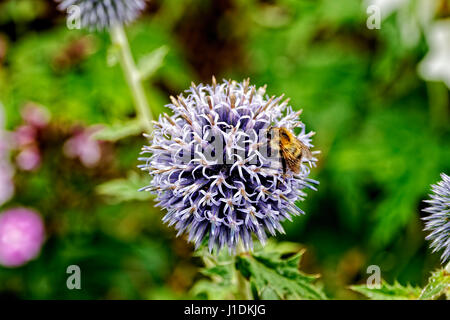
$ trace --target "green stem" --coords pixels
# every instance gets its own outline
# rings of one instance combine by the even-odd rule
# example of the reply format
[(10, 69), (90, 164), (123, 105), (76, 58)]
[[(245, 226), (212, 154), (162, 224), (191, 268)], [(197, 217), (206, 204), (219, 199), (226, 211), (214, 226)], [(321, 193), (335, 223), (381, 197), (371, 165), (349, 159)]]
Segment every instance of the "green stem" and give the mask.
[(431, 125), (435, 128), (441, 128), (445, 127), (449, 116), (447, 108), (449, 103), (448, 96), (448, 90), (446, 86), (442, 83), (438, 82), (427, 82), (427, 88), (428, 92), (430, 113)]
[[(239, 270), (235, 270), (236, 274), (237, 283), (237, 287), (238, 299), (245, 300), (252, 300), (252, 296), (251, 291), (250, 284), (241, 273)], [(240, 243), (237, 249), (237, 254), (245, 254), (245, 250), (242, 244), (243, 243)]]
[(138, 116), (143, 126), (148, 133), (152, 132), (153, 127), (152, 122), (152, 115), (144, 90), (140, 73), (135, 64), (125, 32), (122, 25), (116, 24), (115, 26), (111, 27), (110, 32), (113, 44), (119, 49), (119, 57), (120, 63), (131, 91)]

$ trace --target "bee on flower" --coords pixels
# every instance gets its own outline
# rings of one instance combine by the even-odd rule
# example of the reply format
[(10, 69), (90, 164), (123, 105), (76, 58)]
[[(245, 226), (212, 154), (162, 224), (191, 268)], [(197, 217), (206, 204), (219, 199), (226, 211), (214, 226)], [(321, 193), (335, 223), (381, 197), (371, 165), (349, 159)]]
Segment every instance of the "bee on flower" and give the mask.
[(168, 105), (174, 115), (162, 114), (154, 124), (155, 128), (149, 139), (151, 145), (143, 147), (140, 168), (149, 172), (152, 177), (150, 184), (140, 190), (149, 191), (157, 195), (158, 206), (165, 208), (167, 212), (162, 221), (178, 230), (178, 235), (187, 234), (189, 240), (198, 247), (203, 242), (207, 243), (210, 251), (227, 247), (234, 252), (241, 241), (245, 250), (252, 250), (254, 236), (264, 245), (268, 234), (285, 233), (281, 222), (304, 213), (294, 202), (306, 198), (305, 188), (314, 189), (318, 182), (308, 178), (311, 168), (318, 160), (314, 157), (319, 151), (311, 151), (313, 132), (306, 132), (305, 125), (299, 119), (300, 111), (295, 112), (282, 97), (266, 96), (264, 87), (258, 89), (247, 80), (240, 83), (228, 80), (218, 84), (214, 78), (211, 85), (192, 85), (187, 91), (187, 96), (171, 97), (172, 103)]

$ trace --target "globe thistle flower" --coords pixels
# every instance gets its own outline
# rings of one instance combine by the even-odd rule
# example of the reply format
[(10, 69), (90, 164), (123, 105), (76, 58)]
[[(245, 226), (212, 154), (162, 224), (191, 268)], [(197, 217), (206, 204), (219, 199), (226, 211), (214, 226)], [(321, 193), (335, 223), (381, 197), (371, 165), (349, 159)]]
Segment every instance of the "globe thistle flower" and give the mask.
[(146, 0), (55, 0), (61, 4), (59, 4), (58, 9), (64, 11), (73, 6), (78, 6), (79, 10), (79, 15), (81, 27), (86, 27), (90, 29), (95, 29), (100, 30), (109, 28), (116, 24), (126, 24), (135, 20), (146, 6)]
[(441, 175), (442, 180), (436, 185), (432, 185), (432, 190), (434, 194), (430, 195), (431, 200), (424, 200), (431, 205), (422, 211), (432, 214), (422, 219), (426, 221), (424, 230), (432, 232), (425, 239), (432, 241), (431, 246), (434, 252), (441, 250), (443, 250), (441, 258), (442, 263), (444, 263), (450, 259), (450, 177), (443, 173)]
[(0, 214), (0, 264), (7, 267), (18, 267), (33, 259), (39, 254), (44, 238), (44, 226), (41, 217), (35, 212), (31, 210), (23, 208), (15, 208), (6, 211)]
[(165, 114), (160, 116), (150, 139), (152, 145), (143, 147), (141, 154), (152, 154), (139, 159), (146, 162), (140, 168), (149, 172), (152, 178), (150, 185), (141, 189), (157, 195), (158, 205), (168, 210), (162, 221), (178, 230), (178, 235), (188, 234), (188, 239), (198, 247), (207, 238), (209, 251), (225, 247), (234, 252), (240, 240), (247, 251), (253, 248), (252, 235), (264, 245), (268, 234), (284, 233), (281, 222), (304, 212), (294, 204), (296, 200), (303, 200), (306, 195), (304, 188), (313, 188), (317, 182), (308, 178), (310, 168), (318, 160), (313, 156), (302, 161), (298, 175), (283, 168), (279, 153), (272, 147), (269, 127), (282, 127), (292, 130), (296, 127), (300, 132), (297, 137), (306, 147), (312, 147), (311, 140), (312, 132), (306, 133), (305, 126), (298, 118), (302, 111), (294, 112), (282, 96), (277, 98), (265, 96), (265, 87), (257, 89), (249, 84), (249, 80), (240, 83), (225, 81), (218, 85), (213, 77), (212, 85), (193, 85), (186, 91), (187, 97), (171, 97), (172, 103), (167, 105), (173, 112), (172, 116)]

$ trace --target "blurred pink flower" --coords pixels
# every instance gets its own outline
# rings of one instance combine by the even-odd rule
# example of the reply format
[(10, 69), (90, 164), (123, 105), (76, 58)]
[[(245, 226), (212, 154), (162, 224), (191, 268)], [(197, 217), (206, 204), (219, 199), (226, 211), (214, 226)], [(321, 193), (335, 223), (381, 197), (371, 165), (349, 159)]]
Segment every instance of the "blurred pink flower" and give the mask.
[(36, 257), (39, 253), (44, 240), (45, 234), (43, 221), (39, 214), (31, 210), (23, 208), (16, 208), (5, 211), (0, 215), (0, 264), (7, 267), (17, 267), (26, 263)]
[(101, 158), (101, 147), (100, 142), (93, 137), (93, 135), (97, 129), (93, 128), (89, 128), (91, 129), (86, 129), (77, 133), (64, 144), (63, 150), (65, 155), (70, 158), (79, 158), (83, 165), (89, 168), (97, 165)]
[(17, 155), (16, 159), (16, 163), (18, 167), (22, 170), (27, 171), (32, 171), (38, 168), (41, 162), (41, 157), (39, 149), (35, 146), (30, 146), (25, 148)]
[(22, 109), (21, 114), (23, 119), (26, 123), (30, 125), (38, 128), (42, 128), (46, 126), (49, 122), (51, 117), (49, 111), (44, 107), (33, 103), (29, 103)]
[(13, 134), (14, 136), (14, 141), (16, 145), (17, 148), (23, 147), (27, 145), (32, 144), (35, 142), (37, 132), (35, 127), (34, 127), (30, 125), (22, 125), (17, 128)]

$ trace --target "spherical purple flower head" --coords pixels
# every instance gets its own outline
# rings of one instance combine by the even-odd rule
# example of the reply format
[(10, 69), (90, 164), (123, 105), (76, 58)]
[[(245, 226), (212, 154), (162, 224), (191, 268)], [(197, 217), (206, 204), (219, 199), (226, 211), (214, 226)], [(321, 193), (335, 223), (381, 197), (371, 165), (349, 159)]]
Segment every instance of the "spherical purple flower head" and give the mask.
[(44, 226), (41, 217), (35, 212), (31, 210), (23, 208), (15, 208), (6, 211), (0, 214), (0, 265), (8, 267), (17, 267), (24, 264), (38, 255), (44, 239)]
[(276, 231), (284, 233), (281, 222), (304, 212), (295, 205), (295, 200), (303, 200), (306, 195), (303, 190), (308, 187), (314, 189), (313, 184), (318, 182), (307, 178), (311, 169), (305, 164), (315, 165), (316, 158), (304, 159), (299, 174), (284, 170), (277, 152), (272, 151), (268, 133), (270, 126), (292, 129), (299, 128), (298, 139), (310, 148), (312, 132), (306, 134), (304, 125), (298, 118), (300, 112), (294, 112), (281, 97), (269, 97), (265, 95), (265, 87), (258, 89), (249, 85), (249, 80), (239, 83), (226, 81), (218, 85), (213, 78), (213, 85), (192, 85), (186, 98), (180, 96), (167, 106), (173, 110), (174, 116), (162, 115), (155, 124), (151, 146), (144, 147), (142, 154), (151, 153), (149, 157), (139, 158), (146, 163), (139, 168), (149, 171), (153, 178), (150, 185), (142, 189), (156, 194), (159, 206), (166, 208), (167, 213), (162, 220), (170, 225), (174, 225), (180, 235), (187, 232), (189, 241), (194, 242), (197, 248), (207, 237), (210, 251), (227, 246), (233, 252), (241, 239), (246, 250), (253, 249), (252, 234), (256, 236), (263, 245), (267, 239), (266, 232), (275, 235)]
[(62, 12), (73, 6), (77, 6), (79, 9), (79, 16), (82, 28), (86, 27), (92, 30), (95, 29), (100, 30), (109, 28), (116, 24), (126, 24), (135, 20), (146, 6), (146, 0), (56, 0), (57, 2), (61, 2), (58, 7)]
[(434, 194), (430, 194), (431, 200), (424, 200), (431, 205), (422, 211), (432, 214), (422, 219), (426, 221), (426, 226), (424, 230), (432, 232), (426, 237), (426, 240), (432, 240), (431, 248), (433, 248), (433, 252), (444, 250), (441, 258), (442, 264), (450, 260), (450, 177), (443, 173), (441, 175), (442, 180), (436, 185), (432, 185), (432, 190)]

